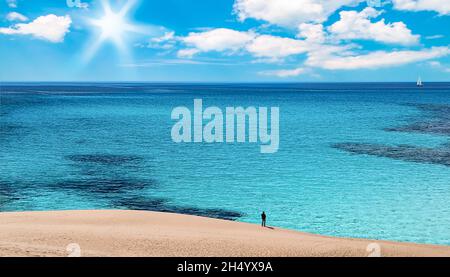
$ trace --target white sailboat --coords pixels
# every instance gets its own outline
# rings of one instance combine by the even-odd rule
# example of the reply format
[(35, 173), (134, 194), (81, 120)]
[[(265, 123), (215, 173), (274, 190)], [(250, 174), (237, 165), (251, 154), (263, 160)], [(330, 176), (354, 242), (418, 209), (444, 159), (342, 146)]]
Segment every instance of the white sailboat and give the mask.
[(424, 86), (422, 80), (420, 76), (419, 77), (417, 82), (417, 86), (419, 87), (423, 87)]

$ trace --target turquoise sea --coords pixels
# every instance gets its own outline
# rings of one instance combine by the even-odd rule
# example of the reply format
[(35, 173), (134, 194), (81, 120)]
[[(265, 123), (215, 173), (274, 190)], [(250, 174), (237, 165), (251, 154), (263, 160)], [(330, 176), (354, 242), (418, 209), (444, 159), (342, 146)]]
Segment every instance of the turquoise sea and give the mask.
[[(258, 223), (260, 212), (267, 211), (269, 225), (326, 235), (404, 241), (450, 245), (450, 83), (430, 83), (419, 89), (412, 83), (286, 84), (175, 84), (119, 83), (1, 83), (0, 102), (0, 211), (91, 209), (133, 209), (176, 212)], [(195, 98), (203, 99), (203, 105), (224, 108), (230, 106), (280, 107), (280, 150), (275, 154), (261, 154), (259, 144), (213, 144), (199, 143), (177, 144), (171, 140), (171, 110), (178, 106), (192, 107)]]

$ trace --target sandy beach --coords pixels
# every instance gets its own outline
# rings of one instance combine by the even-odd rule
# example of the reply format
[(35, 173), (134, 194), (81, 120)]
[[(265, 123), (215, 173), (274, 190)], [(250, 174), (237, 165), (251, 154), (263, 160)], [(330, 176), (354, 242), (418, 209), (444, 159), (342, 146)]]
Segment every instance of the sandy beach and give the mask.
[(275, 228), (263, 228), (257, 225), (192, 216), (153, 212), (105, 210), (107, 211), (80, 211), (0, 213), (0, 256), (69, 256), (67, 246), (74, 243), (80, 246), (80, 256), (118, 257), (123, 256), (162, 256), (166, 257), (181, 256), (195, 257), (200, 256), (254, 256), (258, 257), (271, 256), (284, 257), (288, 256), (301, 257), (307, 256), (348, 257), (353, 256), (366, 257), (370, 254), (367, 250), (368, 245), (375, 242), (380, 245), (381, 256), (450, 256), (450, 247), (342, 238), (334, 238)]

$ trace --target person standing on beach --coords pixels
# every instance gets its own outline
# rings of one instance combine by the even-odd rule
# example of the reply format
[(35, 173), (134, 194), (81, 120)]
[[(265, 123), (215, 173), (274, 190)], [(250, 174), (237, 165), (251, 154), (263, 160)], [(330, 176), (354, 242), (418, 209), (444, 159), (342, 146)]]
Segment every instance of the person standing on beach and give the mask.
[(264, 211), (263, 211), (261, 215), (262, 223), (262, 227), (266, 227), (266, 215)]

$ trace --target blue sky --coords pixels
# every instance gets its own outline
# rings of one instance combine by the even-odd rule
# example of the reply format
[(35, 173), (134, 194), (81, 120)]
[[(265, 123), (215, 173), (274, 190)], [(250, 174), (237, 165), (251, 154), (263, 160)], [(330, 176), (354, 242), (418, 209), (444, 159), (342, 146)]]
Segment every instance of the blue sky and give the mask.
[(0, 81), (141, 81), (270, 82), (330, 82), (353, 81), (415, 81), (419, 75), (426, 81), (450, 81), (450, 0), (333, 0), (140, 0), (40, 0), (0, 0)]

